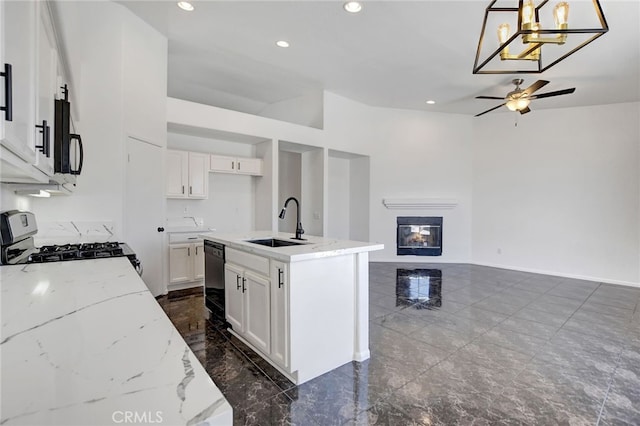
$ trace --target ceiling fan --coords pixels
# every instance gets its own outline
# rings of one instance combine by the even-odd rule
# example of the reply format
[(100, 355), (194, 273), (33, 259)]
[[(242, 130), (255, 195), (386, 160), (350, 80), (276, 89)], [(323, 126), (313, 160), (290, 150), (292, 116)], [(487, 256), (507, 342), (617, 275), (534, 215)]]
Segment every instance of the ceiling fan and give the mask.
[(524, 80), (522, 79), (513, 79), (512, 82), (516, 87), (513, 91), (509, 92), (504, 98), (491, 96), (477, 96), (476, 99), (485, 99), (504, 100), (505, 102), (499, 105), (478, 114), (474, 116), (477, 117), (497, 109), (505, 105), (510, 111), (517, 111), (523, 114), (530, 112), (529, 104), (531, 100), (574, 93), (575, 88), (566, 89), (562, 90), (534, 95), (532, 94), (549, 83), (549, 81), (543, 80), (539, 80), (537, 81), (527, 88), (523, 90), (520, 87)]

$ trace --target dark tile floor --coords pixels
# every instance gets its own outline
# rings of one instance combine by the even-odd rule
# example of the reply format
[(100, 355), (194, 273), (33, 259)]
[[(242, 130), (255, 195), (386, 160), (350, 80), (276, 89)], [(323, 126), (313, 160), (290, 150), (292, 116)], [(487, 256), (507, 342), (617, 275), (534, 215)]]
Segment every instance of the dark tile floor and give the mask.
[(375, 424), (396, 425), (472, 424), (573, 425), (640, 425), (640, 289), (464, 264), (416, 264), (372, 263), (370, 267), (370, 340), (371, 358), (365, 362), (347, 364), (320, 377), (296, 387), (224, 329), (222, 321), (205, 321), (202, 296), (184, 295), (159, 300), (164, 308), (234, 409), (234, 425), (277, 425), (286, 424), (309, 425)]

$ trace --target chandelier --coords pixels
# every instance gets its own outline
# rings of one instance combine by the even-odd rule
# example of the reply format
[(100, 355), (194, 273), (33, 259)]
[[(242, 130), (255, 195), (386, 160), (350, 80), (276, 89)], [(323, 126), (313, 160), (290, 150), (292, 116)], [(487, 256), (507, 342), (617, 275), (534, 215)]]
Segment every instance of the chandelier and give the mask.
[[(553, 9), (545, 7), (549, 1), (517, 0), (517, 8), (514, 0), (492, 0), (486, 9), (473, 70), (473, 74), (541, 73), (571, 55), (608, 31), (608, 26), (601, 7), (598, 0), (588, 1), (558, 2)], [(486, 36), (488, 31), (496, 35), (490, 38)], [(571, 18), (569, 13), (572, 9)]]

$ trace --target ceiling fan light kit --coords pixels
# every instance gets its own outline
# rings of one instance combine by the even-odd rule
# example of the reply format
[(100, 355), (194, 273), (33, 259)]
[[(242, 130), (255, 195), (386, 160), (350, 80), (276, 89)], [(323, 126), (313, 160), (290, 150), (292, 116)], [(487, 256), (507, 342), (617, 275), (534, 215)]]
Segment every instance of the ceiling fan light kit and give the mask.
[[(601, 36), (609, 30), (599, 0), (594, 0), (590, 3), (585, 1), (564, 2), (558, 2), (553, 9), (546, 7), (548, 0), (535, 1), (531, 0), (492, 0), (486, 9), (473, 69), (473, 74), (541, 73), (569, 56)], [(493, 36), (488, 38), (487, 31)], [(512, 27), (517, 30), (512, 34)], [(571, 18), (568, 12), (572, 9)]]
[(475, 99), (504, 100), (504, 103), (477, 114), (475, 117), (481, 116), (487, 113), (495, 110), (505, 105), (511, 111), (518, 112), (521, 114), (525, 114), (531, 111), (529, 107), (530, 102), (535, 99), (545, 98), (574, 93), (575, 88), (565, 89), (557, 91), (535, 94), (536, 91), (549, 84), (549, 81), (543, 80), (539, 80), (524, 90), (519, 87), (525, 80), (517, 78), (511, 81), (516, 87), (513, 91), (509, 92), (504, 98), (492, 96), (479, 96)]

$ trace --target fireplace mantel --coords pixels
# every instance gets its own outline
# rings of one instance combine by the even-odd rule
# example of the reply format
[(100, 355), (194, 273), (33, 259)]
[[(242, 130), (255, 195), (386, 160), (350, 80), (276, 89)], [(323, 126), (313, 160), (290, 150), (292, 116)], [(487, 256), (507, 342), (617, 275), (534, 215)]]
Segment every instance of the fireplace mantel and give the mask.
[(386, 198), (382, 200), (386, 208), (391, 209), (452, 209), (458, 205), (458, 201), (456, 199), (446, 198)]

